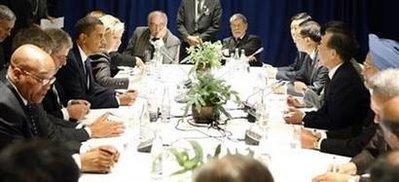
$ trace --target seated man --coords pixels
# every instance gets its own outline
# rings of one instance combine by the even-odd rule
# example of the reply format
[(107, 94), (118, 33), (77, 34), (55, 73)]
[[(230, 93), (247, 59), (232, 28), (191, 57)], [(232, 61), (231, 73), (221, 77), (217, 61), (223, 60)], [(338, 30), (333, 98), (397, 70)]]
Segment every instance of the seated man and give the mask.
[(272, 182), (274, 181), (272, 176), (268, 169), (260, 162), (252, 158), (246, 156), (240, 155), (228, 155), (222, 158), (212, 161), (204, 165), (198, 169), (195, 173), (193, 178), (193, 182), (254, 182)]
[[(366, 175), (358, 176), (364, 173), (366, 169), (371, 167), (371, 175), (371, 179), (377, 179), (381, 176), (374, 176), (381, 174), (376, 173), (376, 169), (371, 165), (377, 161), (375, 161), (377, 157), (382, 156), (385, 152), (399, 149), (399, 107), (397, 107), (399, 103), (399, 97), (397, 97), (392, 99), (385, 103), (381, 109), (382, 122), (379, 123), (382, 129), (382, 134), (378, 137), (373, 138), (369, 145), (365, 148), (363, 152), (352, 159), (352, 162), (338, 167), (338, 172), (336, 173), (327, 172), (314, 178), (313, 181), (320, 182), (348, 181), (351, 179), (355, 181), (362, 181), (370, 175)], [(357, 166), (361, 163), (357, 163), (354, 161), (359, 159), (363, 161), (357, 161), (364, 164), (368, 162), (368, 166)], [(394, 172), (393, 174), (397, 174), (399, 172), (388, 169), (385, 171), (387, 173)], [(389, 73), (390, 77), (394, 73), (398, 74), (398, 70)], [(388, 180), (389, 178), (381, 181)], [(396, 157), (395, 161), (398, 159)]]
[[(315, 135), (314, 133), (306, 131), (302, 132), (302, 148), (308, 148), (319, 149), (320, 151), (325, 152), (353, 157), (354, 156), (361, 152), (361, 151), (370, 140), (375, 133), (376, 125), (373, 121), (374, 119), (374, 113), (370, 112), (363, 122), (362, 131), (352, 138), (344, 139), (334, 138), (333, 133), (327, 133), (327, 136)], [(392, 68), (397, 69), (399, 68), (399, 62), (392, 60), (399, 60), (399, 54), (389, 54), (389, 52), (394, 53), (394, 46), (391, 44), (385, 44), (391, 40), (384, 39), (380, 39), (376, 36), (370, 33), (369, 38), (369, 47), (370, 51), (364, 63), (363, 76), (364, 76), (366, 85), (370, 85), (371, 78), (376, 75), (381, 71)], [(398, 89), (396, 84), (384, 85), (374, 85), (375, 89), (371, 94), (371, 98), (377, 98), (370, 101), (372, 101), (371, 105), (381, 105), (390, 98), (399, 96), (399, 91), (393, 92)], [(389, 93), (379, 93), (378, 90), (385, 90), (382, 88), (393, 91)], [(376, 100), (382, 102), (372, 102)]]
[[(298, 54), (294, 61), (291, 65), (277, 68), (277, 72), (276, 79), (281, 80), (287, 80), (287, 81), (291, 80), (295, 76), (297, 71), (301, 68), (304, 57), (306, 54), (302, 52), (298, 51)], [(293, 39), (294, 43), (296, 43), (298, 34), (300, 30), (300, 24), (306, 21), (308, 21), (312, 19), (307, 13), (303, 12), (302, 12), (295, 15), (291, 18), (290, 30), (292, 39)]]
[[(1, 5), (0, 6), (0, 43), (1, 43), (9, 36), (14, 25), (16, 20), (16, 16), (15, 15), (7, 6)], [(0, 76), (4, 76), (7, 69), (6, 67), (7, 61), (4, 54), (3, 45), (1, 44), (0, 47)]]
[(300, 30), (296, 42), (296, 46), (300, 52), (305, 52), (306, 55), (302, 63), (302, 67), (296, 73), (292, 81), (294, 81), (294, 90), (289, 89), (288, 91), (292, 90), (294, 94), (298, 94), (303, 95), (309, 89), (319, 94), (324, 87), (324, 85), (328, 80), (328, 69), (325, 67), (319, 64), (318, 50), (317, 48), (319, 44), (321, 39), (320, 34), (320, 26), (317, 22), (310, 20), (312, 21), (307, 21), (300, 25)]
[(235, 52), (236, 49), (238, 49), (241, 55), (241, 50), (245, 50), (245, 56), (247, 56), (249, 61), (250, 66), (262, 66), (261, 53), (256, 51), (262, 49), (262, 41), (259, 36), (247, 34), (248, 23), (246, 17), (243, 15), (238, 13), (233, 15), (230, 19), (230, 27), (232, 35), (233, 36), (223, 39), (223, 52), (224, 56), (230, 56), (230, 54)]
[(325, 95), (325, 102), (321, 108), (316, 111), (308, 112), (304, 113), (291, 107), (288, 112), (284, 117), (287, 123), (302, 124), (307, 127), (330, 130), (331, 131), (338, 131), (341, 133), (341, 137), (351, 137), (361, 130), (362, 122), (366, 116), (370, 109), (370, 99), (368, 90), (365, 87), (359, 75), (350, 62), (350, 60), (353, 55), (356, 42), (352, 35), (344, 32), (337, 32), (327, 28), (322, 34), (323, 35), (318, 50), (319, 48), (320, 63), (329, 69), (328, 75), (330, 79), (330, 82), (326, 84)]
[[(22, 140), (29, 140), (33, 138), (39, 138), (48, 139), (60, 142), (65, 142), (76, 147), (76, 141), (69, 141), (65, 136), (67, 130), (52, 124), (49, 118), (43, 110), (40, 105), (46, 93), (55, 79), (56, 68), (54, 63), (49, 54), (48, 54), (41, 49), (33, 45), (22, 45), (14, 51), (10, 62), (11, 62), (6, 79), (0, 83), (0, 92), (3, 93), (3, 97), (0, 97), (0, 105), (2, 109), (0, 111), (0, 150), (15, 141)], [(117, 151), (111, 147), (104, 147), (103, 149), (99, 148), (93, 149), (88, 152), (81, 155), (74, 155), (76, 160), (83, 171), (100, 172), (109, 171), (110, 167), (109, 164), (113, 164), (111, 160), (117, 155)], [(68, 147), (71, 154), (80, 149)], [(108, 167), (101, 167), (104, 160)], [(104, 122), (106, 118), (103, 117), (99, 119)], [(97, 150), (107, 150), (100, 152)], [(103, 157), (102, 155), (111, 157)], [(101, 163), (100, 168), (98, 163)], [(73, 127), (71, 130), (75, 130)]]
[(134, 32), (124, 53), (141, 58), (145, 62), (147, 62), (154, 58), (154, 53), (158, 51), (160, 55), (161, 53), (162, 62), (168, 64), (177, 64), (179, 60), (179, 55), (180, 43), (179, 39), (170, 32), (167, 28), (167, 24), (168, 20), (166, 14), (160, 11), (152, 11), (148, 16), (148, 27), (137, 27)]
[(63, 104), (66, 105), (68, 100), (77, 99), (86, 100), (90, 102), (92, 108), (112, 108), (119, 107), (119, 105), (131, 105), (137, 95), (129, 93), (117, 95), (115, 90), (101, 86), (95, 80), (92, 73), (91, 62), (89, 56), (100, 52), (103, 45), (105, 29), (100, 20), (87, 16), (78, 21), (75, 26), (77, 30), (77, 44), (69, 54), (66, 66), (62, 67), (57, 74), (57, 78), (65, 94)]

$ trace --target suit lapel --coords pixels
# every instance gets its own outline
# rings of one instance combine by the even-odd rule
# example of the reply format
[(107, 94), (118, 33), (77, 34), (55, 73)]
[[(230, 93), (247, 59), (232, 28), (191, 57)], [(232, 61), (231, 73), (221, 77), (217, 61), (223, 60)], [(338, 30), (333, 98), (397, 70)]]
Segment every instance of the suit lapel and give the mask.
[(74, 49), (72, 50), (73, 52), (74, 57), (75, 55), (75, 60), (78, 66), (79, 74), (80, 79), (81, 83), (86, 89), (87, 91), (87, 87), (86, 84), (87, 86), (86, 76), (84, 71), (84, 67), (81, 56), (79, 50), (78, 45), (76, 44)]

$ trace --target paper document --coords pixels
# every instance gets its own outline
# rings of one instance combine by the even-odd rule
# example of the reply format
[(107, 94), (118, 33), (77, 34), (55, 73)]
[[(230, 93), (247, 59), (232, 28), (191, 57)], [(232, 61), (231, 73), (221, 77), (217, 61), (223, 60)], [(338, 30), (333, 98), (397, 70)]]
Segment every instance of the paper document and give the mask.
[(56, 18), (51, 21), (52, 20), (46, 19), (41, 19), (40, 23), (40, 27), (43, 29), (50, 28), (63, 28), (64, 26), (64, 17), (58, 17), (60, 18)]

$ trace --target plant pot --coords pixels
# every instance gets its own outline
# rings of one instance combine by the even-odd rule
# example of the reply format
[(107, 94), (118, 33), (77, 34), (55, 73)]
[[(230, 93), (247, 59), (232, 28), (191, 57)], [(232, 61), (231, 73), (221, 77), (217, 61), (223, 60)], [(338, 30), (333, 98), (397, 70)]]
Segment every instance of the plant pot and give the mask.
[(198, 111), (197, 108), (194, 106), (192, 106), (192, 112), (195, 124), (196, 123), (205, 124), (209, 124), (213, 122), (214, 121), (218, 120), (220, 116), (217, 112), (216, 114), (214, 107), (212, 106), (201, 107), (201, 108), (198, 113)]

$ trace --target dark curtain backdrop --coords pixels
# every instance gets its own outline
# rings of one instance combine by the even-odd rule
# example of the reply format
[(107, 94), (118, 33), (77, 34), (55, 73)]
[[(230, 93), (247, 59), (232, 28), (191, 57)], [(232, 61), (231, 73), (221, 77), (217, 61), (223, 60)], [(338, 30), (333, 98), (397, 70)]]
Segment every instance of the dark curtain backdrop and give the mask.
[[(348, 23), (356, 35), (361, 47), (361, 49), (356, 57), (358, 61), (363, 61), (364, 57), (367, 52), (368, 32), (375, 32), (380, 35), (391, 38), (398, 38), (398, 22), (397, 24), (398, 13), (396, 0), (221, 0), (223, 11), (222, 28), (219, 34), (219, 39), (230, 36), (229, 23), (229, 17), (233, 14), (238, 12), (242, 13), (248, 18), (249, 24), (249, 33), (259, 35), (263, 40), (263, 45), (265, 49), (263, 56), (265, 62), (277, 66), (287, 65), (291, 63), (296, 54), (296, 49), (290, 36), (289, 25), (289, 21), (290, 17), (299, 12), (306, 11), (317, 21), (322, 24), (332, 20), (340, 20)], [(121, 50), (123, 50), (135, 27), (146, 25), (148, 13), (154, 10), (161, 10), (167, 13), (169, 19), (168, 28), (174, 33), (176, 33), (176, 14), (181, 0), (66, 0), (62, 1), (58, 0), (47, 0), (52, 4), (50, 13), (55, 16), (65, 16), (65, 28), (74, 37), (74, 23), (90, 11), (95, 10), (100, 10), (113, 15), (121, 19), (126, 24), (126, 31), (124, 35)]]

